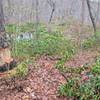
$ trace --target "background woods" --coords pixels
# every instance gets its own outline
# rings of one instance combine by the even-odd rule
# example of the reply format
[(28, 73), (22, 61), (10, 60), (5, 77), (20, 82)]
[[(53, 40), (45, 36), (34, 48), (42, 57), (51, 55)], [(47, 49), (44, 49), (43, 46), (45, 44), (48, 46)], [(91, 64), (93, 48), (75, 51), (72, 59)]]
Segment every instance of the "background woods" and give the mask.
[[(70, 19), (65, 17), (72, 17), (78, 20), (81, 20), (81, 16), (82, 10), (83, 9), (82, 4), (83, 0), (61, 0), (63, 1), (59, 0), (39, 0), (38, 7), (39, 5), (38, 9), (39, 17), (41, 20), (39, 21), (45, 22), (46, 22), (46, 23), (50, 21), (52, 14), (53, 13), (54, 13), (53, 15), (53, 19), (59, 20), (64, 18), (66, 19)], [(5, 15), (5, 19), (13, 23), (18, 22), (24, 22), (35, 21), (35, 15), (36, 13), (35, 8), (37, 4), (35, 0), (28, 0), (30, 1), (24, 0), (3, 0)], [(99, 20), (99, 15), (99, 14), (97, 14), (98, 12), (99, 13), (99, 1), (98, 2), (92, 1), (90, 0), (90, 4), (92, 9), (92, 11), (94, 15), (93, 14), (94, 18), (96, 13), (98, 17), (97, 20)], [(84, 0), (84, 4), (85, 6), (84, 11), (85, 11), (84, 15), (85, 17), (84, 21), (87, 22), (89, 22), (88, 18), (89, 19), (90, 19), (89, 16), (88, 8), (86, 2), (88, 0)], [(78, 9), (79, 8), (81, 9)]]

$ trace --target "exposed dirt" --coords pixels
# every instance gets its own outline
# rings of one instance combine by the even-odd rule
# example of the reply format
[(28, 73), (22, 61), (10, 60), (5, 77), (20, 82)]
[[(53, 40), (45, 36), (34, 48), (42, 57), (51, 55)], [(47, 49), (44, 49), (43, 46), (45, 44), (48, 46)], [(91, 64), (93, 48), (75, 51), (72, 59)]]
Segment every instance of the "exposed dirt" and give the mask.
[[(42, 56), (39, 60), (38, 58), (37, 64), (39, 67), (32, 69), (31, 70), (26, 78), (22, 80), (17, 79), (13, 80), (15, 79), (5, 81), (1, 81), (0, 84), (0, 100), (72, 100), (74, 99), (63, 98), (65, 97), (60, 97), (56, 96), (59, 94), (57, 92), (59, 85), (66, 82), (65, 80), (59, 72), (54, 66), (54, 65), (56, 62), (56, 60), (54, 60), (46, 56)], [(80, 53), (74, 56), (71, 60), (66, 63), (66, 66), (72, 66), (70, 67), (80, 66), (86, 63), (90, 63), (94, 61), (94, 60), (97, 55), (98, 54), (94, 51), (87, 51), (89, 52), (84, 51), (86, 52)], [(28, 66), (31, 68), (33, 65)]]

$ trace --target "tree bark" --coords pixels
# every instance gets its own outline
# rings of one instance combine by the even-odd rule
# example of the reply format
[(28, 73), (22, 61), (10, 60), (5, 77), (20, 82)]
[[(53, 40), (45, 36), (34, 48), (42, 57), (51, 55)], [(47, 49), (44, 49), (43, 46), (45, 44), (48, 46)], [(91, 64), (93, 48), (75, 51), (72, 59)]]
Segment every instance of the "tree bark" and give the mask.
[(11, 58), (11, 53), (9, 47), (9, 42), (5, 33), (4, 21), (4, 17), (3, 6), (3, 2), (2, 1), (4, 0), (0, 0), (0, 72), (7, 71), (5, 70), (11, 69), (12, 66), (10, 65), (14, 64), (13, 61), (14, 63), (12, 56)]
[(86, 0), (87, 2), (88, 9), (90, 18), (93, 26), (94, 32), (95, 34), (96, 32), (96, 26), (94, 18), (91, 10), (90, 1), (88, 0)]
[(9, 47), (9, 44), (5, 33), (4, 20), (4, 15), (3, 6), (3, 2), (2, 1), (4, 0), (1, 0), (0, 3), (0, 49)]
[(36, 5), (35, 3), (36, 8), (35, 6), (36, 14), (36, 21), (35, 25), (36, 33), (36, 39), (38, 40), (39, 35), (38, 32), (39, 20), (39, 1), (37, 0), (35, 1)]
[(4, 16), (3, 7), (2, 0), (0, 2), (0, 33), (5, 31), (4, 24)]
[(54, 14), (55, 8), (53, 8), (49, 19), (49, 23), (51, 23), (53, 15)]
[(81, 20), (83, 26), (84, 23), (85, 17), (85, 2), (86, 1), (82, 0), (82, 14), (81, 12), (82, 22)]
[(50, 15), (49, 22), (50, 23), (51, 23), (53, 16), (53, 15), (55, 11), (55, 2), (51, 0), (46, 1), (48, 2), (52, 10)]
[(100, 1), (98, 1), (98, 5), (96, 15), (96, 24), (98, 24), (99, 18), (100, 6)]

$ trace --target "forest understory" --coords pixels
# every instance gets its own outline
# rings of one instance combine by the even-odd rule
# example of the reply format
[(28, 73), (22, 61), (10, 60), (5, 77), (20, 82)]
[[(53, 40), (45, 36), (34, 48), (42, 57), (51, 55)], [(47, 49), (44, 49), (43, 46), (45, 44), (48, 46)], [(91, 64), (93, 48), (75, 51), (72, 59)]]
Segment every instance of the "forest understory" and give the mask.
[(100, 100), (100, 15), (100, 0), (0, 0), (0, 100)]
[[(57, 58), (55, 57), (44, 55), (37, 59), (35, 65), (29, 65), (29, 71), (27, 76), (23, 79), (16, 79), (16, 78), (4, 80), (0, 81), (0, 100), (79, 100), (73, 97), (71, 98), (68, 98), (64, 96), (60, 96), (58, 93), (58, 89), (60, 85), (66, 83), (66, 81), (65, 79), (59, 71), (59, 70), (55, 68), (55, 63), (57, 63)], [(65, 63), (66, 66), (77, 67), (85, 65), (87, 62), (91, 67), (93, 63), (94, 63), (97, 56), (100, 55), (100, 52), (99, 52), (95, 50), (86, 50), (82, 52), (80, 52), (72, 57), (70, 60)], [(69, 73), (65, 73), (66, 77), (67, 77), (71, 74)], [(34, 66), (38, 66), (39, 67), (34, 67)]]

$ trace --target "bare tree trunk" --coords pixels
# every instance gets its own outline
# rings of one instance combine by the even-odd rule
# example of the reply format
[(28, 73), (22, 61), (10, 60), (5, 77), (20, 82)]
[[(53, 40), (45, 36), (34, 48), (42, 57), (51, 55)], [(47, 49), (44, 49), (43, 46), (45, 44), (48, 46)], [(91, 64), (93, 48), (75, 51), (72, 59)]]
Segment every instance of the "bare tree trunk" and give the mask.
[(52, 19), (55, 9), (53, 8), (49, 19), (49, 23), (51, 23)]
[(32, 4), (30, 17), (31, 20), (29, 21), (34, 21), (34, 9), (35, 3), (34, 5), (34, 0), (32, 0)]
[(90, 1), (88, 0), (86, 0), (87, 2), (88, 9), (90, 18), (93, 26), (94, 32), (95, 34), (96, 30), (96, 26), (94, 18), (91, 10)]
[(85, 0), (82, 0), (82, 14), (81, 12), (82, 20), (82, 26), (83, 26), (85, 18)]
[(51, 0), (46, 1), (48, 2), (52, 10), (50, 15), (49, 22), (50, 23), (51, 23), (55, 9), (55, 2), (54, 2)]
[(8, 14), (7, 19), (8, 17), (7, 21), (9, 22), (10, 19), (12, 15), (11, 7), (12, 9), (11, 5), (11, 1), (9, 0), (7, 0), (8, 6)]
[(39, 8), (39, 2), (40, 1), (36, 0), (36, 8), (35, 6), (36, 10), (35, 8), (36, 12), (36, 25), (35, 23), (36, 29), (36, 38), (37, 40), (39, 35), (38, 32), (39, 18), (38, 9), (39, 11), (38, 6)]
[(96, 24), (97, 24), (99, 17), (100, 5), (100, 1), (98, 0), (98, 5), (96, 15)]
[(4, 12), (3, 11), (2, 0), (0, 2), (0, 33), (5, 31), (4, 24), (4, 13), (3, 15)]
[(6, 36), (5, 32), (4, 21), (4, 17), (3, 6), (3, 2), (2, 1), (4, 0), (1, 0), (0, 3), (0, 73), (2, 70), (2, 72), (7, 70), (13, 66), (11, 66), (13, 62), (13, 59), (12, 59), (9, 47), (9, 42)]

